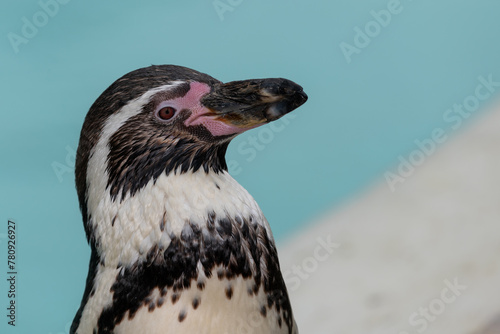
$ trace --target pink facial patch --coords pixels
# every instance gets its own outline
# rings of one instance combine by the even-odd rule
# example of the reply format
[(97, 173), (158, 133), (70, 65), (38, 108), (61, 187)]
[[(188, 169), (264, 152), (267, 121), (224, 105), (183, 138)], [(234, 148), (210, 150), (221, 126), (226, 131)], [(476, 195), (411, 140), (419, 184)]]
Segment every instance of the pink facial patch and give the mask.
[(202, 96), (210, 92), (210, 87), (206, 84), (201, 83), (197, 82), (190, 83), (190, 88), (187, 94), (182, 97), (167, 101), (160, 104), (156, 109), (159, 109), (165, 106), (171, 106), (179, 110), (185, 109), (189, 109), (193, 110), (203, 108), (199, 102)]

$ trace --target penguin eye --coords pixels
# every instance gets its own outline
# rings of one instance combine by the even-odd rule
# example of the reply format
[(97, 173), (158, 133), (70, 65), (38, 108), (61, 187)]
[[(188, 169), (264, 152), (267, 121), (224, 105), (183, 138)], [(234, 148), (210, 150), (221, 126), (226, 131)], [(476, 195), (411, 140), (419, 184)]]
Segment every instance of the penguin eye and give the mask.
[(176, 109), (172, 107), (168, 106), (169, 107), (164, 107), (160, 109), (157, 113), (157, 116), (162, 120), (168, 120), (172, 118), (175, 114), (176, 113)]

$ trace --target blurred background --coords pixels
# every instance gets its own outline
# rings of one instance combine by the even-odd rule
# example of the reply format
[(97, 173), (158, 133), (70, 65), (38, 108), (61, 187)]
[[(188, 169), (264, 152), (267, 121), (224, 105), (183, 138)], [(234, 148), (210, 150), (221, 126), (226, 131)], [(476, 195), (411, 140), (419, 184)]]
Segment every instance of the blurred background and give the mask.
[(89, 106), (115, 79), (132, 70), (153, 64), (175, 64), (190, 67), (224, 81), (268, 77), (285, 77), (302, 85), (310, 99), (304, 106), (275, 123), (241, 135), (231, 143), (227, 156), (231, 174), (255, 197), (273, 227), (298, 326), (302, 333), (466, 333), (485, 334), (498, 333), (500, 310), (500, 194), (500, 99), (500, 46), (498, 42), (500, 2), (492, 0), (470, 1), (389, 0), (355, 1), (235, 0), (149, 1), (8, 0), (1, 3), (0, 93), (2, 102), (0, 184), (0, 268), (0, 306), (5, 314), (8, 306), (7, 229), (8, 219), (17, 222), (17, 323), (10, 327), (4, 314), (0, 326), (1, 333), (67, 333), (82, 296), (90, 251), (84, 235), (74, 184), (74, 160), (81, 126)]

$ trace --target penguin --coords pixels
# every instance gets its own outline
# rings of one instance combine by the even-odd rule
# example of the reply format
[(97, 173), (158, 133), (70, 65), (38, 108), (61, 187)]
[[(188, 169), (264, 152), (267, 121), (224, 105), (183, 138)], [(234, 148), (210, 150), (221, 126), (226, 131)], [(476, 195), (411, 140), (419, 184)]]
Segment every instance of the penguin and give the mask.
[(244, 80), (224, 83), (208, 75), (185, 67), (173, 65), (154, 65), (133, 71), (119, 78), (100, 95), (87, 113), (81, 131), (75, 166), (76, 187), (85, 231), (91, 250), (88, 274), (82, 300), (69, 332), (78, 334), (133, 333), (162, 334), (298, 333), (270, 225), (253, 197), (229, 175), (225, 155), (228, 145), (238, 134), (276, 120), (305, 103), (308, 97), (300, 86), (290, 80), (279, 78)]

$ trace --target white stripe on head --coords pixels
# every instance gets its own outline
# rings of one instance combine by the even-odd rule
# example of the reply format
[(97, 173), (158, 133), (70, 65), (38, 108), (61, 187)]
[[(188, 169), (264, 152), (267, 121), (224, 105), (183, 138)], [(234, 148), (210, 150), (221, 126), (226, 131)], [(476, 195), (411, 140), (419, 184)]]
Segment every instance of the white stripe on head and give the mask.
[(87, 181), (87, 192), (86, 196), (88, 215), (93, 218), (89, 223), (93, 224), (92, 229), (96, 228), (97, 217), (95, 215), (104, 208), (98, 208), (102, 204), (105, 196), (109, 196), (106, 189), (109, 177), (107, 169), (108, 157), (110, 151), (109, 142), (110, 138), (131, 118), (139, 114), (152, 96), (159, 92), (173, 89), (184, 82), (176, 81), (170, 84), (157, 87), (148, 91), (141, 96), (129, 102), (118, 111), (114, 113), (106, 120), (97, 143), (91, 150), (87, 168), (86, 183)]

